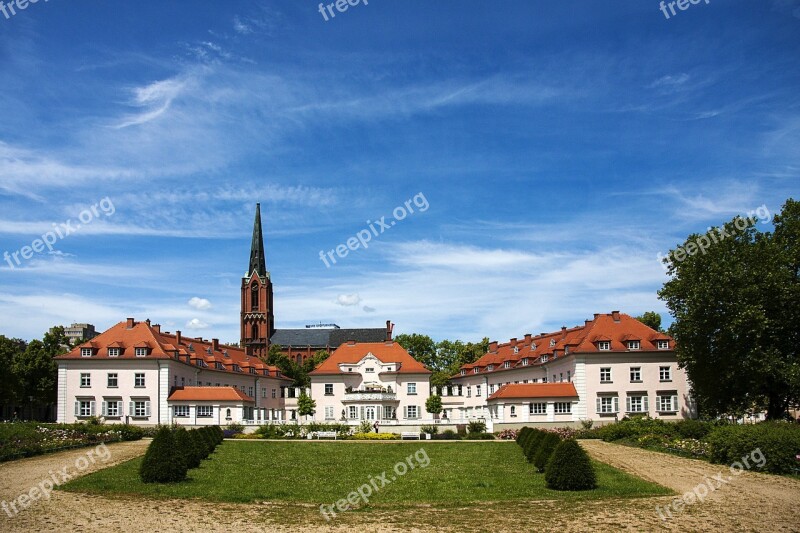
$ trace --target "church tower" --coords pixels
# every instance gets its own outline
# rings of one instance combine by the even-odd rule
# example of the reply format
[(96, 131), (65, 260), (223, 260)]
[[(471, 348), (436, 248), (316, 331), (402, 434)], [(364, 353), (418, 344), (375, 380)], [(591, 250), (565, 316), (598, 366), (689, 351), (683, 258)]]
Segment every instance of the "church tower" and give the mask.
[(241, 285), (241, 313), (240, 317), (241, 335), (241, 346), (247, 355), (264, 359), (268, 357), (269, 339), (274, 331), (273, 300), (273, 291), (269, 273), (266, 268), (260, 209), (260, 204), (257, 204), (251, 247), (249, 266)]

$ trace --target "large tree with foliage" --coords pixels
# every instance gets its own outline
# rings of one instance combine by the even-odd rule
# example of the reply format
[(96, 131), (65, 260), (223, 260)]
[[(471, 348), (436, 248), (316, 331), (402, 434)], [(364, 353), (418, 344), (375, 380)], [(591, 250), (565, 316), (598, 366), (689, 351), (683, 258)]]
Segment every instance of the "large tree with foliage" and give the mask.
[(691, 235), (679, 249), (670, 253), (666, 261), (671, 278), (659, 293), (676, 319), (669, 331), (676, 338), (679, 363), (686, 368), (701, 413), (709, 415), (740, 414), (752, 410), (766, 409), (768, 420), (785, 417), (789, 405), (800, 401), (800, 221), (800, 203), (789, 199), (774, 220), (775, 232), (758, 232), (755, 219), (737, 218), (703, 235)]
[(663, 331), (661, 327), (662, 319), (661, 315), (659, 313), (652, 311), (647, 311), (640, 316), (634, 317), (639, 321), (646, 325), (652, 329), (658, 331)]
[(24, 403), (33, 398), (33, 404), (53, 404), (56, 399), (57, 377), (57, 365), (53, 357), (68, 352), (69, 340), (65, 337), (63, 327), (58, 326), (46, 333), (41, 341), (35, 340), (28, 344), (25, 350), (18, 354), (13, 363), (12, 368)]
[(12, 404), (17, 402), (20, 398), (22, 394), (20, 384), (14, 371), (14, 362), (18, 359), (20, 354), (25, 351), (26, 346), (23, 340), (17, 339), (11, 339), (4, 336), (0, 335), (0, 404)]
[(310, 381), (309, 373), (331, 355), (325, 350), (319, 350), (311, 357), (305, 359), (302, 363), (298, 364), (294, 359), (287, 356), (283, 353), (281, 347), (273, 344), (269, 348), (267, 364), (275, 366), (280, 369), (281, 373), (286, 377), (294, 381), (293, 385), (297, 387), (310, 387)]
[(488, 351), (489, 338), (484, 338), (480, 343), (465, 343), (459, 340), (454, 341), (444, 340), (437, 343), (427, 335), (413, 334), (396, 335), (395, 340), (408, 351), (410, 355), (422, 363), (433, 372), (431, 379), (431, 385), (435, 387), (445, 386), (463, 364), (474, 362)]

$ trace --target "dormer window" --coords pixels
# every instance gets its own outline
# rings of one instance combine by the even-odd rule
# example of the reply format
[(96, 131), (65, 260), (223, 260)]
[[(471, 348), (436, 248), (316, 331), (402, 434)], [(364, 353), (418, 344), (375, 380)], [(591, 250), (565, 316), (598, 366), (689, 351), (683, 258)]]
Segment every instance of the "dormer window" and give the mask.
[(494, 367), (494, 366), (490, 364), (490, 365), (487, 366), (487, 371), (492, 371)]
[(108, 351), (108, 356), (111, 357), (119, 357), (120, 355), (120, 348), (109, 348)]
[(598, 344), (598, 350), (605, 351), (607, 351), (611, 349), (611, 345), (610, 341), (599, 341)]
[(242, 372), (241, 368), (236, 364), (233, 365), (233, 370), (236, 372)]
[(532, 351), (536, 349), (537, 346), (535, 342), (532, 342), (530, 346), (530, 348)]
[(522, 361), (522, 365), (524, 366), (528, 366), (529, 364), (529, 359), (527, 358), (523, 358)]
[(93, 353), (93, 349), (91, 348), (81, 348), (81, 352), (80, 352), (82, 357), (92, 357)]
[(508, 369), (509, 368), (511, 367), (511, 362), (509, 361), (505, 361), (504, 364), (504, 368)]
[(657, 348), (660, 350), (665, 350), (669, 349), (669, 341), (667, 340), (661, 340), (657, 341)]
[(473, 371), (475, 374), (479, 373), (479, 368), (477, 367), (476, 366), (473, 370)]
[(466, 375), (466, 370), (464, 369), (461, 370), (461, 374), (462, 376)]
[(143, 347), (139, 347), (135, 348), (135, 356), (138, 357), (146, 357), (148, 354), (148, 349)]
[(627, 344), (629, 350), (639, 350), (640, 348), (640, 341), (638, 340), (629, 340)]
[(556, 345), (556, 341), (555, 339), (551, 339), (550, 342), (550, 347), (554, 347)]
[(513, 352), (515, 354), (519, 353), (519, 347), (515, 346)]
[(565, 346), (564, 351), (564, 355), (568, 355), (569, 353), (569, 347), (567, 346)]
[(543, 363), (547, 362), (549, 358), (548, 355), (545, 354), (541, 356), (541, 362)]
[(220, 370), (225, 370), (225, 369), (224, 365), (220, 362), (215, 362), (215, 369)]

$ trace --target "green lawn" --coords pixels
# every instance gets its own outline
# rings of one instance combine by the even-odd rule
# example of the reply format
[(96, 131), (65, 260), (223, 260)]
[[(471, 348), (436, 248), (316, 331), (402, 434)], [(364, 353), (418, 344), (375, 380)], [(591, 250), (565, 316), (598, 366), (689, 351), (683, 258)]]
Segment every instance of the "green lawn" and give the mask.
[[(141, 457), (78, 479), (63, 486), (63, 490), (102, 494), (132, 495), (159, 498), (198, 498), (223, 502), (279, 501), (327, 504), (346, 497), (348, 493), (384, 473), (388, 484), (372, 495), (369, 502), (379, 504), (416, 504), (421, 503), (462, 504), (475, 502), (525, 500), (569, 500), (657, 496), (673, 494), (669, 489), (631, 476), (602, 463), (595, 463), (599, 488), (593, 491), (576, 493), (557, 492), (546, 488), (543, 474), (536, 474), (515, 443), (384, 443), (325, 442), (321, 443), (291, 442), (226, 441), (198, 468), (189, 472), (189, 480), (180, 484), (146, 485), (137, 478)], [(425, 449), (414, 462), (416, 468), (396, 477), (394, 466), (421, 449)], [(417, 465), (425, 463), (426, 454), (430, 463), (425, 469)]]

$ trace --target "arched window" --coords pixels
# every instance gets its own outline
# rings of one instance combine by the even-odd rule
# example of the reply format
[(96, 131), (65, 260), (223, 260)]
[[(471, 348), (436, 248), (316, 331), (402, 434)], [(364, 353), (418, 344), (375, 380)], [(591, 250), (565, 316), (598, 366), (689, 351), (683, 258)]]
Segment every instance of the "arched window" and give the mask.
[(296, 357), (296, 363), (298, 364), (302, 364), (302, 356), (301, 354), (297, 354)]
[(229, 408), (227, 409), (226, 410), (226, 419), (231, 419), (231, 409)]
[(251, 287), (251, 310), (259, 310), (259, 289), (258, 284), (254, 283)]

